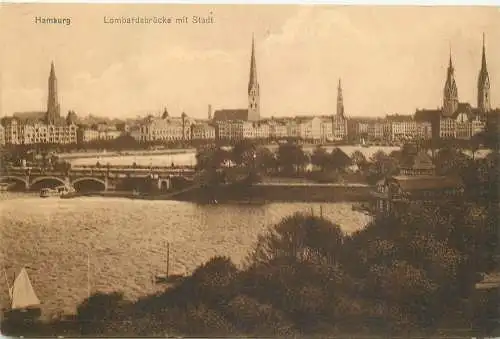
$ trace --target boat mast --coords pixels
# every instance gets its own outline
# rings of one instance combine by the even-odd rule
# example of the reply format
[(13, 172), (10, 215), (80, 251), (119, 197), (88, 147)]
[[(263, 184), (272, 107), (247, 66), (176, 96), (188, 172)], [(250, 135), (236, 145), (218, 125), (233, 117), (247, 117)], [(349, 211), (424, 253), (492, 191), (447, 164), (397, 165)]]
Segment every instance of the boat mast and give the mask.
[(90, 249), (89, 247), (87, 258), (87, 282), (88, 294), (88, 298), (90, 298), (91, 294), (90, 274)]
[(170, 253), (170, 246), (168, 241), (167, 244), (167, 264), (166, 275), (168, 279), (169, 273), (169, 262), (170, 256), (169, 251)]
[(4, 275), (7, 285), (9, 293), (10, 300), (11, 298), (12, 300), (12, 296), (11, 289), (9, 281), (6, 270), (5, 271), (5, 266), (3, 269), (4, 273)]

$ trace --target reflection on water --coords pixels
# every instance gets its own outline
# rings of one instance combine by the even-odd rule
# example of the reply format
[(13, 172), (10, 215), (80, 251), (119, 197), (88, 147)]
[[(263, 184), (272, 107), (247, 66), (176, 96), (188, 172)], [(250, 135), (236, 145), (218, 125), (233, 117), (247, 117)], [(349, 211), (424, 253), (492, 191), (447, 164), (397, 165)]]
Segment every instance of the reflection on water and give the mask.
[[(90, 253), (90, 278), (92, 290), (108, 291), (121, 290), (130, 298), (153, 292), (157, 288), (152, 281), (153, 275), (166, 269), (166, 243), (170, 242), (171, 273), (188, 273), (215, 254), (231, 256), (236, 264), (241, 264), (259, 234), (283, 217), (299, 211), (320, 213), (320, 204), (279, 203), (261, 206), (241, 205), (199, 205), (187, 202), (130, 200), (116, 198), (42, 199), (34, 195), (3, 193), (0, 197), (0, 226), (3, 251), (0, 255), (11, 280), (24, 264), (29, 266), (28, 272), (43, 304), (45, 314), (58, 311), (75, 312), (75, 306), (87, 296), (87, 257)], [(340, 224), (344, 231), (351, 232), (365, 225), (368, 220), (365, 215), (352, 211), (351, 204), (344, 203), (322, 204), (323, 215)], [(2, 306), (7, 302), (7, 287), (5, 282), (2, 287)]]

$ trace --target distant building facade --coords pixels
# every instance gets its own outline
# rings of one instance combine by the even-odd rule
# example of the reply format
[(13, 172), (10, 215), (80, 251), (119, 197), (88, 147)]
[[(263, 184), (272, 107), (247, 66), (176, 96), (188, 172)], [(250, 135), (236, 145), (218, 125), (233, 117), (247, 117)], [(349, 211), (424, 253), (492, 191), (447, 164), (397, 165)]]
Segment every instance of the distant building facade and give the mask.
[(6, 144), (16, 145), (47, 144), (75, 144), (77, 141), (77, 127), (75, 123), (76, 115), (73, 111), (68, 112), (67, 118), (61, 117), (57, 91), (57, 79), (54, 65), (52, 62), (48, 82), (48, 91), (47, 108), (46, 112), (32, 112), (16, 113), (11, 117), (5, 118), (1, 121), (5, 131), (5, 140)]
[(0, 127), (0, 145), (3, 146), (5, 145), (5, 130), (3, 126), (1, 124)]
[(432, 138), (432, 126), (430, 122), (424, 121), (416, 121), (413, 116), (399, 115), (394, 115), (390, 116), (387, 116), (386, 119), (389, 135), (389, 141), (399, 143), (421, 140), (428, 140)]
[(209, 123), (204, 122), (200, 122), (192, 125), (191, 126), (191, 139), (194, 140), (215, 140), (216, 138), (216, 130), (215, 126), (214, 126)]
[(490, 80), (487, 68), (485, 43), (483, 34), (482, 59), (477, 84), (477, 107), (475, 108), (468, 103), (459, 102), (458, 89), (455, 79), (454, 68), (451, 53), (449, 60), (443, 94), (443, 103), (441, 108), (418, 110), (414, 113), (416, 121), (424, 121), (432, 124), (432, 135), (434, 140), (459, 139), (470, 139), (472, 136), (484, 131), (486, 127), (488, 116), (491, 111), (490, 92)]

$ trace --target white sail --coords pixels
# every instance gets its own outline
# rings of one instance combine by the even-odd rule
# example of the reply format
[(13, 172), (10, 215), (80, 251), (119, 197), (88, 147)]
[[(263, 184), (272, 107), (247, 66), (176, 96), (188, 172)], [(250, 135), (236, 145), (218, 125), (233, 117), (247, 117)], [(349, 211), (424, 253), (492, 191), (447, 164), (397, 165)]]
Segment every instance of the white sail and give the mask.
[(29, 278), (28, 274), (25, 268), (23, 268), (15, 280), (10, 292), (12, 302), (11, 309), (23, 309), (40, 305), (40, 301), (36, 295), (32, 285)]

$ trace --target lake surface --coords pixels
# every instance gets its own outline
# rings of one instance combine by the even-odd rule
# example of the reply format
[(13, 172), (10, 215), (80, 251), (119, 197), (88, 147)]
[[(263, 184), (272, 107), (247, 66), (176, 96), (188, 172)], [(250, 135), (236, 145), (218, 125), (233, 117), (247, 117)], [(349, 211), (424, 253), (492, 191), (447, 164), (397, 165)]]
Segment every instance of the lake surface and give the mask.
[[(95, 165), (98, 161), (103, 165), (108, 163), (111, 165), (131, 165), (135, 162), (138, 166), (147, 166), (151, 165), (156, 166), (169, 166), (173, 163), (179, 166), (194, 166), (196, 163), (195, 152), (186, 152), (188, 153), (176, 154), (152, 155), (131, 155), (109, 156), (100, 156), (72, 159), (68, 160), (75, 166), (88, 165)], [(400, 148), (387, 146), (373, 147), (347, 146), (339, 146), (340, 149), (350, 156), (353, 152), (358, 150), (362, 152), (368, 160), (375, 152), (381, 150), (388, 154), (389, 153)], [(316, 146), (305, 146), (303, 148), (305, 152), (312, 153)], [(269, 145), (267, 147), (274, 151), (279, 147), (276, 145)], [(325, 146), (324, 148), (329, 152), (335, 148), (335, 146)]]
[[(135, 162), (138, 166), (169, 166), (173, 163), (179, 166), (194, 166), (196, 163), (195, 151), (189, 151), (185, 153), (154, 155), (156, 154), (145, 155), (138, 155), (102, 156), (68, 159), (74, 166), (91, 165), (95, 165), (98, 161), (103, 165), (108, 163), (111, 165), (131, 165)], [(400, 149), (400, 147), (388, 146), (360, 147), (362, 146), (347, 145), (337, 147), (350, 156), (356, 151), (360, 151), (364, 155), (366, 159), (370, 159), (376, 151), (382, 151), (387, 154)], [(475, 155), (477, 159), (484, 157), (491, 151), (487, 150), (480, 150)], [(316, 146), (303, 146), (304, 152), (312, 153)], [(330, 152), (337, 146), (325, 146), (324, 149)], [(279, 147), (276, 145), (268, 145), (267, 147), (274, 151)], [(464, 153), (471, 156), (471, 152), (464, 149)]]
[[(43, 305), (43, 316), (49, 316), (58, 312), (73, 313), (77, 304), (88, 296), (88, 285), (92, 291), (123, 291), (127, 297), (133, 299), (145, 294), (157, 291), (160, 287), (152, 282), (154, 275), (166, 271), (166, 243), (170, 242), (170, 273), (188, 273), (214, 255), (227, 255), (240, 266), (260, 233), (287, 216), (299, 211), (319, 214), (321, 205), (324, 216), (339, 224), (348, 233), (363, 227), (370, 220), (366, 215), (352, 211), (352, 205), (348, 203), (316, 204), (298, 203), (277, 203), (260, 206), (250, 205), (199, 205), (187, 202), (134, 200), (115, 198), (93, 198), (64, 199), (54, 198), (42, 199), (35, 195), (4, 193), (0, 195), (0, 231), (2, 250), (0, 257), (10, 284), (22, 266), (26, 266), (34, 287)], [(3, 306), (7, 305), (7, 279), (2, 277), (0, 297)]]

